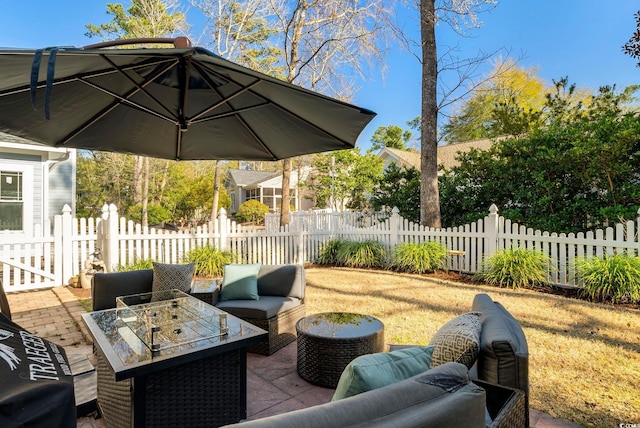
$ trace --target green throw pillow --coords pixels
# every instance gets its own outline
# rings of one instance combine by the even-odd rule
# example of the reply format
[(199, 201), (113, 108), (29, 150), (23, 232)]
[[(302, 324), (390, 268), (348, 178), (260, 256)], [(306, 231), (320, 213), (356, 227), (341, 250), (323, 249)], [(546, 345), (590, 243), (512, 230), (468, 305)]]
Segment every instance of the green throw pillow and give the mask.
[(166, 264), (153, 262), (153, 269), (152, 292), (160, 292), (169, 291), (173, 289), (177, 289), (188, 294), (190, 290), (194, 272), (194, 264)]
[(396, 382), (404, 380), (428, 370), (431, 366), (431, 359), (434, 348), (430, 346), (424, 347), (416, 346), (393, 351), (364, 355), (356, 358), (347, 365), (340, 378), (335, 392), (332, 398), (333, 401), (352, 396), (389, 385)]
[(259, 300), (257, 282), (257, 275), (262, 264), (229, 264), (224, 266), (224, 274), (222, 283), (220, 301), (234, 300)]

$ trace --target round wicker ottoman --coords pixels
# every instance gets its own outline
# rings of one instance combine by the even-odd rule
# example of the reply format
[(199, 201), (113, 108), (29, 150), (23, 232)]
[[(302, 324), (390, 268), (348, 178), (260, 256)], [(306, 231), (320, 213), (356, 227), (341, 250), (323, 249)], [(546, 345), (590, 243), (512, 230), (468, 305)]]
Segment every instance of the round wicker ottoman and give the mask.
[(322, 313), (305, 317), (299, 320), (296, 325), (297, 337), (297, 370), (300, 376), (311, 383), (328, 388), (335, 388), (344, 369), (354, 358), (366, 354), (384, 351), (384, 326), (382, 322), (372, 316), (348, 313)]

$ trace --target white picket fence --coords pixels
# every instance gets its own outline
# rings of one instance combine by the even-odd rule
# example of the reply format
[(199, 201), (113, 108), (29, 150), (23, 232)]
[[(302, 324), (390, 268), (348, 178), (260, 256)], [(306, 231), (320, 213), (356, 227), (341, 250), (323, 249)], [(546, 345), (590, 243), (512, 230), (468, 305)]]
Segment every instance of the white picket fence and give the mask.
[(33, 236), (26, 238), (11, 234), (1, 234), (0, 257), (1, 276), (5, 291), (15, 291), (54, 286), (68, 283), (71, 277), (78, 275), (84, 264), (96, 248), (100, 249), (108, 270), (140, 260), (149, 259), (166, 263), (180, 263), (191, 248), (208, 244), (218, 248), (231, 251), (240, 263), (282, 264), (287, 263), (312, 263), (317, 259), (324, 244), (334, 238), (360, 241), (369, 239), (379, 241), (391, 248), (399, 243), (436, 241), (464, 254), (447, 258), (447, 268), (470, 273), (482, 270), (484, 257), (504, 248), (529, 248), (541, 251), (550, 256), (549, 282), (556, 285), (574, 287), (573, 269), (576, 258), (624, 252), (638, 256), (640, 243), (636, 232), (640, 218), (602, 230), (573, 234), (561, 234), (538, 231), (516, 224), (498, 215), (497, 207), (493, 205), (486, 217), (468, 225), (442, 229), (425, 228), (400, 217), (396, 208), (389, 217), (378, 213), (319, 213), (315, 218), (313, 213), (296, 213), (286, 227), (269, 226), (263, 230), (245, 227), (229, 219), (223, 209), (216, 221), (187, 231), (168, 231), (145, 227), (119, 216), (115, 207), (104, 205), (101, 218), (74, 218), (69, 207), (65, 207), (62, 214), (55, 216), (53, 227), (48, 222), (41, 226), (35, 225)]

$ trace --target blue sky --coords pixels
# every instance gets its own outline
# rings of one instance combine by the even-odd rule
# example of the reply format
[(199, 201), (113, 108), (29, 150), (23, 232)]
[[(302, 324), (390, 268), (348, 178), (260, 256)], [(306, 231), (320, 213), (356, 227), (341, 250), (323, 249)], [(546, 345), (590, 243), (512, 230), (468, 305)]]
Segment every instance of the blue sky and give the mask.
[[(484, 26), (466, 38), (454, 37), (442, 27), (437, 29), (438, 43), (442, 51), (445, 46), (459, 46), (461, 56), (475, 57), (479, 49), (493, 51), (503, 48), (510, 49), (514, 56), (524, 56), (520, 63), (521, 67), (536, 67), (538, 76), (548, 82), (568, 75), (570, 83), (596, 90), (599, 86), (616, 84), (619, 89), (640, 82), (640, 70), (633, 59), (622, 53), (621, 46), (628, 40), (635, 28), (634, 14), (640, 7), (637, 2), (626, 0), (539, 0), (535, 1), (501, 0), (495, 9), (480, 16)], [(53, 46), (82, 46), (96, 41), (84, 36), (86, 23), (100, 24), (109, 20), (106, 10), (107, 0), (63, 0), (53, 1), (23, 0), (2, 2), (0, 18), (0, 47), (39, 48)], [(362, 82), (353, 103), (379, 113), (361, 135), (358, 144), (363, 150), (370, 146), (370, 137), (379, 126), (397, 125), (406, 128), (406, 122), (420, 114), (420, 65), (412, 55), (394, 48), (386, 60), (387, 69), (384, 80), (379, 73), (372, 74), (369, 80)], [(483, 70), (487, 72), (492, 68), (489, 63)], [(127, 6), (128, 1), (119, 1)]]

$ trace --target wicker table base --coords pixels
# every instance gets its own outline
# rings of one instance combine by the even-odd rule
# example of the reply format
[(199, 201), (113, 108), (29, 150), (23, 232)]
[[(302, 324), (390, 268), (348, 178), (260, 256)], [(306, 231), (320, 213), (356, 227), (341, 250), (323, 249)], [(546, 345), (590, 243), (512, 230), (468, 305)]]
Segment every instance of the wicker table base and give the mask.
[(120, 381), (114, 381), (114, 374), (99, 347), (97, 368), (98, 378), (98, 404), (107, 426), (116, 428), (129, 427), (216, 427), (237, 422), (246, 418), (246, 350), (236, 350), (201, 359), (144, 376), (140, 376)]
[(362, 355), (384, 351), (384, 326), (380, 321), (370, 316), (354, 314), (334, 313), (313, 315), (303, 318), (296, 323), (297, 339), (297, 369), (300, 376), (311, 383), (328, 388), (336, 388), (341, 375), (347, 365), (355, 358)]
[(97, 370), (97, 401), (107, 427), (214, 427), (231, 424), (246, 418), (246, 348), (266, 340), (267, 332), (192, 296), (172, 289), (167, 298), (159, 292), (117, 297), (122, 304), (117, 308), (86, 313), (82, 317), (93, 337), (98, 359)]

